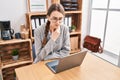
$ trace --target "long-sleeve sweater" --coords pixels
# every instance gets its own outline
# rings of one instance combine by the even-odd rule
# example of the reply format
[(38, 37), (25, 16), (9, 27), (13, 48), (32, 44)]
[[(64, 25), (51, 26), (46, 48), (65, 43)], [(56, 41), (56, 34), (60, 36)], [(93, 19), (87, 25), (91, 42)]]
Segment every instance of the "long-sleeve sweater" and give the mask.
[(36, 63), (42, 60), (46, 60), (56, 58), (60, 58), (65, 57), (69, 55), (70, 47), (70, 38), (69, 29), (68, 27), (64, 25), (60, 25), (60, 34), (56, 41), (55, 41), (49, 37), (51, 36), (50, 31), (48, 34), (47, 38), (47, 42), (45, 46), (43, 48), (42, 46), (42, 42), (45, 36), (45, 27), (46, 23), (40, 26), (40, 27), (35, 29), (34, 33), (35, 45), (36, 59), (35, 57), (34, 63)]

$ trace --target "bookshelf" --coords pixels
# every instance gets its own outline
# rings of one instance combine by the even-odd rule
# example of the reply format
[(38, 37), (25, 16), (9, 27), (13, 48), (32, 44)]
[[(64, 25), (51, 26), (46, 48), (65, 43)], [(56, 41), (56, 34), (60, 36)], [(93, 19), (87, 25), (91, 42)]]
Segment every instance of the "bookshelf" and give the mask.
[[(19, 39), (13, 39), (11, 40), (0, 40), (0, 50), (1, 48), (0, 53), (0, 68), (1, 70), (0, 75), (1, 73), (2, 80), (9, 80), (7, 79), (12, 80), (14, 80), (15, 76), (14, 77), (15, 71), (14, 72), (15, 68), (21, 67), (27, 65), (32, 64), (33, 60), (32, 53), (31, 40), (29, 39), (23, 39), (25, 40)], [(19, 53), (19, 55), (18, 60), (13, 60), (12, 57), (12, 53), (11, 55), (13, 49), (18, 49)]]
[[(72, 18), (68, 21), (70, 21), (69, 24), (66, 24), (64, 20), (64, 24), (68, 26), (68, 27), (72, 27), (70, 26), (74, 25), (76, 26), (76, 30), (74, 32), (70, 32), (70, 36), (71, 48), (71, 53), (78, 52), (80, 51), (81, 39), (81, 31), (82, 15), (82, 0), (46, 0), (46, 6), (48, 10), (48, 6), (51, 5), (47, 2), (51, 1), (51, 3), (61, 3), (64, 7), (65, 8), (66, 6), (64, 6), (64, 2), (66, 4), (74, 5), (72, 4), (76, 5), (75, 9), (74, 7), (73, 10), (67, 10), (66, 8), (65, 14), (66, 14), (65, 18), (71, 17), (69, 18)], [(28, 12), (26, 13), (27, 27), (28, 27), (30, 31), (29, 33), (29, 37), (32, 41), (33, 43), (34, 41), (34, 34), (33, 36), (34, 30), (37, 26), (33, 26), (33, 23), (32, 23), (34, 19), (35, 24), (34, 22), (34, 25), (39, 22), (40, 22), (39, 26), (41, 24), (41, 20), (39, 19), (43, 18), (45, 23), (46, 19), (46, 13), (48, 12), (44, 11), (46, 12), (42, 11), (44, 12), (36, 11), (38, 12), (32, 12), (30, 11), (30, 7), (29, 3), (30, 5), (30, 0), (28, 0)], [(69, 7), (70, 7), (72, 6), (67, 6)], [(35, 20), (38, 19), (38, 21)]]

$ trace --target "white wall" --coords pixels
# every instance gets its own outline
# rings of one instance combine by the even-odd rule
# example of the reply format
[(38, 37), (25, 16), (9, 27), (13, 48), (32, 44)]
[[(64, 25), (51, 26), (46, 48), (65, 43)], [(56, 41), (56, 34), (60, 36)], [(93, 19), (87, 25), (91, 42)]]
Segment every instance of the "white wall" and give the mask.
[(27, 5), (26, 1), (28, 0), (0, 0), (0, 21), (6, 20), (10, 20), (11, 22), (11, 27), (16, 31), (14, 32), (19, 32), (20, 30), (20, 26), (21, 24), (25, 24), (25, 20), (26, 22), (25, 18), (25, 14), (27, 11), (26, 3)]
[[(14, 32), (19, 32), (20, 30), (20, 26), (21, 24), (25, 24), (26, 20), (25, 19), (25, 14), (27, 11), (27, 0), (0, 0), (0, 20), (10, 20), (11, 22), (11, 27), (16, 31)], [(83, 12), (82, 16), (83, 14), (82, 19), (82, 41), (84, 37), (87, 33), (87, 31), (88, 27), (87, 29), (88, 23), (88, 10), (89, 6), (88, 3), (89, 5), (89, 0), (83, 0), (83, 10), (82, 8)], [(83, 44), (83, 41), (82, 42)]]
[[(90, 7), (89, 9), (90, 4), (89, 6), (90, 0), (83, 0), (82, 13), (83, 11), (82, 16), (82, 28), (81, 32), (82, 36), (80, 37), (82, 38), (81, 41), (82, 39), (81, 44), (83, 44), (83, 40), (86, 35), (89, 34), (89, 13), (90, 9), (89, 11)], [(82, 48), (82, 45), (81, 46)]]

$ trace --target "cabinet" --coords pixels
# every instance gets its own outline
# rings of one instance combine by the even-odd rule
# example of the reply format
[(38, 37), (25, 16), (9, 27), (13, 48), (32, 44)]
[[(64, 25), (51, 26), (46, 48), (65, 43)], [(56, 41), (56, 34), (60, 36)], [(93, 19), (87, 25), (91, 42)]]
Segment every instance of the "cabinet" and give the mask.
[[(66, 18), (70, 17), (71, 19), (69, 23), (72, 25), (68, 26), (69, 27), (73, 25), (77, 26), (76, 27), (76, 30), (74, 32), (70, 32), (70, 36), (71, 40), (70, 38), (71, 42), (70, 40), (71, 44), (71, 53), (77, 52), (80, 51), (81, 39), (81, 31), (82, 15), (82, 0), (51, 0), (51, 3), (61, 3), (64, 7), (65, 8), (64, 4), (65, 6), (65, 4), (76, 5), (77, 7), (77, 9), (71, 8), (71, 7), (68, 9), (64, 9), (66, 10), (65, 12), (66, 16), (65, 16)], [(43, 23), (46, 22), (46, 12), (38, 12), (40, 11), (36, 12), (31, 12), (30, 9), (30, 0), (28, 0), (28, 13), (26, 13), (27, 27), (28, 27), (30, 31), (29, 36), (33, 43), (34, 39), (34, 34), (33, 36), (34, 30), (35, 28)], [(46, 3), (47, 8), (48, 10), (48, 3)], [(48, 0), (45, 1), (48, 2)], [(75, 3), (77, 4), (74, 4)], [(39, 22), (39, 25), (38, 24)]]
[[(21, 40), (17, 39), (12, 39), (14, 40), (0, 41), (0, 63), (1, 75), (3, 79), (4, 80), (9, 80), (7, 79), (12, 80), (14, 80), (15, 74), (14, 69), (19, 67), (31, 64), (33, 61), (32, 53), (31, 40), (29, 39), (22, 40), (20, 39)], [(12, 57), (12, 53), (11, 55), (13, 49), (18, 49), (19, 53), (19, 57), (18, 60), (13, 60)]]

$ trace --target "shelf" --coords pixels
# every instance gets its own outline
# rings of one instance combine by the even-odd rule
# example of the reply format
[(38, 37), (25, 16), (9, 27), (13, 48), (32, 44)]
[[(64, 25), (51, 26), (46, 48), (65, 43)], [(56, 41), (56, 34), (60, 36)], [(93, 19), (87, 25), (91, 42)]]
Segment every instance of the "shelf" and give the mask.
[[(82, 32), (78, 32), (74, 31), (76, 32), (70, 32), (70, 36), (75, 35), (80, 35), (81, 33)], [(34, 37), (31, 38), (32, 42), (34, 41)]]
[[(12, 80), (14, 80), (14, 70), (15, 68), (27, 65), (32, 64), (33, 61), (32, 50), (31, 40), (29, 39), (13, 39), (9, 40), (0, 40), (0, 66), (3, 80), (9, 80), (7, 79)], [(12, 52), (14, 49), (18, 49), (19, 51), (19, 56), (18, 60), (13, 60), (12, 57)]]
[[(65, 11), (65, 15), (66, 13), (65, 17), (67, 18), (64, 19), (66, 22), (64, 22), (65, 25), (70, 26), (75, 25), (76, 27), (76, 31), (74, 32), (70, 32), (70, 40), (72, 40), (71, 43), (72, 41), (71, 45), (72, 47), (71, 51), (72, 53), (77, 52), (79, 52), (81, 48), (80, 49), (81, 41), (81, 32), (82, 18), (82, 0), (77, 0), (77, 9), (75, 10), (69, 11)], [(38, 23), (38, 21), (35, 20), (39, 20), (39, 22), (40, 26), (42, 22), (43, 23), (43, 21), (41, 21), (41, 18), (44, 18), (42, 19), (46, 18), (46, 16), (47, 12), (28, 12), (26, 16), (27, 24), (30, 31), (30, 34), (29, 35), (32, 42), (34, 42), (34, 35), (33, 37), (34, 30), (33, 32), (34, 28), (37, 28), (38, 24), (36, 27), (36, 24), (33, 28), (33, 23), (30, 21), (34, 20), (35, 23)], [(56, 2), (59, 3), (63, 0), (52, 0), (52, 3)], [(68, 25), (68, 23), (65, 23), (68, 22), (69, 21), (70, 21)], [(46, 4), (47, 6), (49, 5), (47, 4)], [(64, 5), (63, 7), (65, 7)], [(45, 23), (45, 20), (44, 21)]]
[(9, 66), (11, 67), (2, 69), (2, 71), (3, 77), (2, 75), (3, 79), (1, 80), (9, 80), (7, 79), (12, 80), (16, 80), (15, 77), (15, 68), (18, 68), (24, 66), (32, 64), (30, 63), (26, 62), (23, 64), (22, 62), (21, 65)]
[(31, 63), (33, 62), (29, 60), (27, 61), (21, 61), (23, 62), (16, 61), (16, 63), (9, 64), (4, 66), (2, 66), (2, 70), (3, 69), (15, 66), (24, 64)]
[(78, 32), (74, 31), (76, 32), (71, 32), (70, 35), (80, 35), (81, 33), (82, 32)]
[(13, 39), (9, 40), (2, 40), (0, 41), (0, 45), (12, 44), (17, 43), (30, 41), (30, 39)]
[(32, 62), (32, 59), (31, 61), (30, 56), (21, 56), (18, 60), (14, 61), (13, 59), (6, 59), (2, 61), (2, 66), (0, 67), (5, 68), (12, 66), (18, 65), (19, 64), (28, 62)]
[(65, 14), (76, 14), (74, 13), (79, 14), (77, 13), (82, 13), (82, 11), (65, 11)]
[(31, 41), (34, 42), (34, 37), (31, 37)]
[[(35, 16), (42, 15), (40, 16), (45, 15), (48, 13), (44, 12), (30, 12), (25, 14), (27, 14), (27, 15), (31, 16)], [(74, 14), (77, 13), (75, 14), (82, 13), (82, 11), (65, 11), (65, 14)]]
[(80, 49), (77, 50), (71, 51), (70, 52), (71, 54), (74, 53), (80, 52)]
[(25, 14), (28, 14), (26, 15), (33, 16), (44, 15), (48, 14), (45, 12), (30, 12)]
[[(1, 48), (0, 53), (0, 59), (1, 67), (4, 68), (4, 67), (7, 68), (6, 66), (11, 66), (13, 63), (13, 65), (18, 63), (23, 62), (23, 63), (27, 61), (33, 62), (32, 61), (32, 53), (31, 40), (29, 39), (23, 39), (25, 40), (21, 39), (14, 39), (10, 40), (6, 40), (1, 43), (0, 44), (0, 50)], [(13, 49), (14, 50), (15, 49), (18, 49), (19, 51), (19, 56), (18, 60), (14, 61), (12, 58), (12, 53), (11, 55)]]

